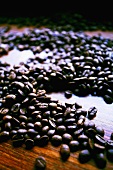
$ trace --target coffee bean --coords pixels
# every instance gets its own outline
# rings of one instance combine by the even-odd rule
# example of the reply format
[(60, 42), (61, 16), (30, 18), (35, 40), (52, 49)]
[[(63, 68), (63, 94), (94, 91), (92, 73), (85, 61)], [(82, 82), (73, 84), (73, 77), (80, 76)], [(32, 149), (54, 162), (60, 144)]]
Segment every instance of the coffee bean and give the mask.
[(80, 162), (81, 163), (83, 164), (88, 162), (89, 160), (90, 162), (91, 156), (91, 152), (90, 154), (89, 150), (85, 149), (83, 150), (81, 150), (79, 154), (78, 159)]
[(68, 143), (72, 140), (72, 136), (70, 134), (66, 133), (65, 132), (62, 136), (62, 142), (66, 144), (70, 144)]
[(69, 157), (70, 155), (70, 149), (68, 145), (66, 144), (62, 144), (60, 147), (60, 153), (62, 160), (66, 161)]
[(75, 152), (79, 150), (80, 143), (76, 140), (71, 140), (69, 143), (70, 150), (71, 152)]
[(32, 149), (34, 145), (34, 140), (32, 139), (26, 139), (25, 142), (25, 148), (28, 149)]
[(91, 107), (90, 109), (89, 107), (88, 113), (88, 117), (89, 119), (93, 119), (96, 115), (97, 111), (97, 108), (95, 107)]
[(62, 137), (59, 135), (53, 135), (51, 139), (51, 141), (52, 145), (57, 146), (59, 146), (62, 142)]
[(95, 157), (95, 162), (98, 168), (103, 169), (106, 167), (107, 163), (107, 161), (103, 153), (98, 153), (100, 154), (96, 154)]
[(38, 170), (42, 170), (46, 168), (46, 161), (44, 157), (42, 156), (38, 156), (35, 161), (35, 166), (37, 170), (40, 169)]

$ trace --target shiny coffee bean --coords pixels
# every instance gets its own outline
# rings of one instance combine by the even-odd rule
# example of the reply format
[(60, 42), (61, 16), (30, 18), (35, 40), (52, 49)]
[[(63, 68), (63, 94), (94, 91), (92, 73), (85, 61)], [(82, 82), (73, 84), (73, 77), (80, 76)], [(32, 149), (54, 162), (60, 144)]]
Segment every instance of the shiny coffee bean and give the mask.
[(88, 160), (89, 162), (91, 158), (91, 154), (88, 149), (83, 149), (85, 150), (81, 150), (79, 154), (78, 158), (81, 164), (82, 163), (83, 164), (88, 162)]
[(34, 145), (34, 140), (32, 139), (26, 139), (25, 142), (25, 148), (28, 149), (32, 149)]
[(52, 145), (57, 146), (59, 146), (62, 142), (62, 137), (59, 135), (53, 135), (51, 139), (51, 141)]
[(46, 167), (46, 161), (44, 157), (42, 156), (38, 156), (35, 161), (35, 166), (36, 170), (44, 170)]
[(79, 150), (80, 143), (76, 140), (71, 140), (69, 143), (70, 150), (71, 152), (75, 152)]
[(66, 144), (62, 144), (60, 147), (60, 153), (62, 160), (66, 161), (69, 157), (70, 155), (70, 149), (68, 145)]
[(107, 161), (104, 154), (103, 153), (99, 153), (95, 155), (95, 162), (97, 167), (101, 169), (104, 169), (106, 167), (107, 163)]

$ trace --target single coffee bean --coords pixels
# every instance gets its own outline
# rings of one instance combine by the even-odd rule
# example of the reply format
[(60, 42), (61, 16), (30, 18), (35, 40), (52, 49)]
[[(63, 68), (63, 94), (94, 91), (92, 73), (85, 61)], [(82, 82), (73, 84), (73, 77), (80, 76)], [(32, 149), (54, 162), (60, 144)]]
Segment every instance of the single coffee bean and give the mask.
[(62, 142), (66, 144), (70, 144), (68, 143), (72, 140), (72, 136), (70, 134), (66, 133), (65, 132), (62, 136)]
[(44, 135), (40, 137), (39, 142), (39, 146), (42, 147), (46, 146), (47, 145), (49, 141), (49, 137), (46, 135)]
[(96, 115), (97, 111), (97, 108), (93, 106), (94, 107), (89, 108), (88, 113), (88, 117), (89, 119), (93, 119)]
[(85, 150), (81, 150), (79, 154), (78, 159), (80, 162), (80, 163), (84, 164), (82, 163), (88, 163), (86, 162), (90, 161), (91, 157), (91, 154), (89, 150), (87, 149), (83, 149)]
[(71, 98), (72, 96), (72, 92), (70, 90), (66, 90), (68, 91), (65, 91), (65, 97), (67, 98)]
[(59, 146), (62, 142), (62, 137), (59, 135), (53, 135), (51, 139), (51, 141), (52, 145), (57, 146)]
[(56, 130), (59, 135), (61, 135), (65, 133), (66, 131), (66, 127), (64, 125), (60, 125), (58, 126), (57, 126)]
[(103, 153), (99, 153), (95, 155), (95, 159), (94, 159), (96, 164), (98, 168), (103, 169), (106, 167), (107, 161), (104, 154)]
[(76, 140), (71, 140), (69, 144), (70, 150), (71, 152), (75, 152), (79, 150), (80, 143)]
[(46, 167), (46, 161), (44, 157), (42, 156), (38, 156), (35, 161), (35, 166), (36, 170), (44, 170)]
[(25, 142), (25, 148), (28, 149), (32, 149), (34, 145), (34, 140), (32, 139), (26, 139)]
[(104, 129), (100, 126), (95, 126), (95, 129), (97, 133), (103, 137), (104, 137), (105, 131), (104, 133)]
[(70, 155), (70, 149), (68, 145), (66, 144), (62, 144), (60, 148), (60, 153), (62, 160), (66, 161), (68, 159)]
[(107, 145), (106, 144), (106, 139), (105, 141), (104, 137), (100, 136), (102, 135), (96, 134), (94, 140), (95, 142), (103, 146)]
[(9, 138), (9, 132), (7, 131), (3, 131), (1, 132), (0, 133), (0, 143), (8, 140)]

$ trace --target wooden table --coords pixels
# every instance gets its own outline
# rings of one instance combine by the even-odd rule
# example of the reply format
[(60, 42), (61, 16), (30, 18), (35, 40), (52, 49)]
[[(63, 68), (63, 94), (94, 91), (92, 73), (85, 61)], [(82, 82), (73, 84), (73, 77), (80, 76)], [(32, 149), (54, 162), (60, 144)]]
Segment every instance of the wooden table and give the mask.
[[(71, 153), (69, 159), (65, 162), (62, 161), (59, 154), (59, 147), (55, 147), (50, 144), (52, 143), (50, 143), (45, 147), (42, 148), (37, 146), (33, 147), (34, 148), (30, 150), (26, 150), (23, 145), (23, 147), (15, 148), (12, 145), (11, 141), (9, 141), (0, 144), (0, 170), (32, 170), (34, 169), (35, 159), (39, 156), (44, 156), (46, 160), (47, 164), (47, 166), (46, 170), (83, 170), (81, 169), (88, 170), (98, 170), (94, 161), (95, 160), (92, 160), (87, 163), (83, 164), (79, 163), (78, 158), (78, 152)], [(51, 94), (47, 94), (50, 95), (54, 98), (56, 98), (63, 102), (69, 102), (73, 103), (76, 102), (82, 105), (83, 108), (87, 109), (91, 106), (95, 106), (98, 110), (96, 118), (93, 120), (95, 124), (103, 127), (105, 131), (105, 139), (109, 139), (111, 132), (113, 132), (113, 104), (109, 104), (111, 105), (105, 103), (102, 98), (89, 96), (81, 98), (73, 95), (72, 98), (68, 99), (65, 98), (63, 93), (55, 93)], [(108, 170), (112, 170), (113, 168), (113, 163), (107, 161), (107, 165), (105, 169)], [(104, 35), (108, 37), (109, 35), (113, 37), (113, 33), (104, 33)], [(90, 33), (88, 32), (89, 35), (91, 35), (99, 33), (100, 32), (94, 32)]]

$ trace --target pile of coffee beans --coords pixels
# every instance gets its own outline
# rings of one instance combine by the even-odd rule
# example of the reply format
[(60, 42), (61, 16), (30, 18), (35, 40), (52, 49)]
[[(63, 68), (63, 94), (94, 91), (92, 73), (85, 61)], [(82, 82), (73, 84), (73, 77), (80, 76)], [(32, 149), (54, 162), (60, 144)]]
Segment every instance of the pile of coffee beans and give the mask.
[[(50, 143), (55, 147), (60, 147), (59, 153), (63, 161), (67, 160), (72, 152), (79, 152), (78, 159), (82, 164), (94, 159), (94, 160), (98, 168), (105, 168), (107, 164), (107, 160), (113, 162), (113, 133), (108, 140), (105, 137), (105, 130), (101, 127), (96, 125), (93, 120), (95, 118), (98, 111), (95, 106), (91, 106), (88, 110), (84, 109), (76, 102), (72, 104), (68, 103), (61, 103), (59, 100), (53, 99), (46, 94), (53, 92), (59, 92), (63, 91), (66, 98), (70, 98), (74, 94), (78, 96), (86, 96), (90, 94), (94, 96), (101, 96), (107, 104), (113, 104), (113, 39), (105, 38), (100, 35), (91, 37), (85, 34), (81, 31), (77, 32), (69, 25), (65, 27), (60, 27), (55, 29), (45, 28), (40, 29), (35, 27), (24, 32), (8, 32), (10, 27), (3, 27), (0, 31), (1, 37), (0, 52), (0, 56), (6, 55), (10, 50), (17, 49), (20, 51), (26, 50), (30, 50), (34, 53), (34, 58), (29, 58), (26, 62), (22, 62), (18, 65), (10, 66), (10, 64), (0, 62), (0, 142), (4, 142), (11, 140), (13, 147), (23, 147), (28, 150), (33, 148), (34, 146), (43, 147)], [(36, 160), (36, 168), (45, 169), (46, 167), (46, 159), (40, 156)], [(78, 14), (78, 17), (77, 23), (82, 19)], [(80, 30), (80, 25), (74, 27)], [(86, 25), (81, 22), (85, 29)]]
[[(113, 137), (112, 133), (109, 140), (104, 137), (105, 133), (104, 129), (101, 127), (96, 125), (93, 120), (95, 117), (98, 111), (96, 107), (92, 106), (87, 110), (80, 105), (76, 102), (72, 104), (68, 103), (62, 103), (58, 100), (54, 99), (47, 95), (46, 91), (43, 86), (46, 84), (47, 87), (48, 83), (48, 77), (44, 74), (48, 72), (46, 72), (41, 68), (37, 65), (31, 66), (24, 64), (15, 66), (11, 70), (8, 64), (1, 64), (0, 71), (0, 85), (1, 90), (0, 97), (0, 142), (6, 142), (7, 140), (11, 140), (14, 147), (23, 147), (28, 150), (33, 148), (35, 146), (42, 147), (46, 146), (49, 142), (55, 147), (61, 146), (59, 153), (63, 161), (66, 161), (69, 157), (71, 152), (79, 151), (78, 159), (81, 163), (85, 163), (93, 158), (98, 166), (105, 167), (107, 163), (107, 159), (112, 161), (113, 151)], [(37, 160), (37, 164), (41, 164), (41, 159)], [(105, 158), (105, 153), (107, 153), (107, 158)], [(101, 160), (101, 166), (99, 163)]]
[[(27, 76), (31, 76), (30, 75), (32, 71), (32, 76), (36, 84), (38, 84), (38, 88), (44, 88), (47, 92), (60, 91), (65, 91), (65, 97), (70, 98), (73, 93), (78, 96), (86, 96), (90, 94), (92, 95), (99, 96), (103, 97), (106, 103), (111, 104), (113, 103), (113, 40), (106, 38), (104, 38), (100, 35), (91, 37), (87, 35), (82, 32), (78, 32), (76, 33), (72, 31), (56, 31), (58, 30), (53, 31), (47, 28), (39, 29), (35, 28), (33, 29), (28, 29), (27, 31), (19, 33), (19, 32), (15, 33), (3, 34), (1, 37), (2, 44), (4, 44), (6, 48), (1, 47), (1, 55), (8, 53), (9, 50), (16, 48), (21, 51), (30, 49), (34, 53), (34, 58), (29, 58), (26, 63), (29, 70), (29, 66), (33, 65), (33, 67), (39, 65), (40, 68), (34, 69), (27, 72)], [(5, 75), (6, 74), (4, 71), (5, 81), (9, 81)], [(15, 71), (11, 71), (15, 75)]]

